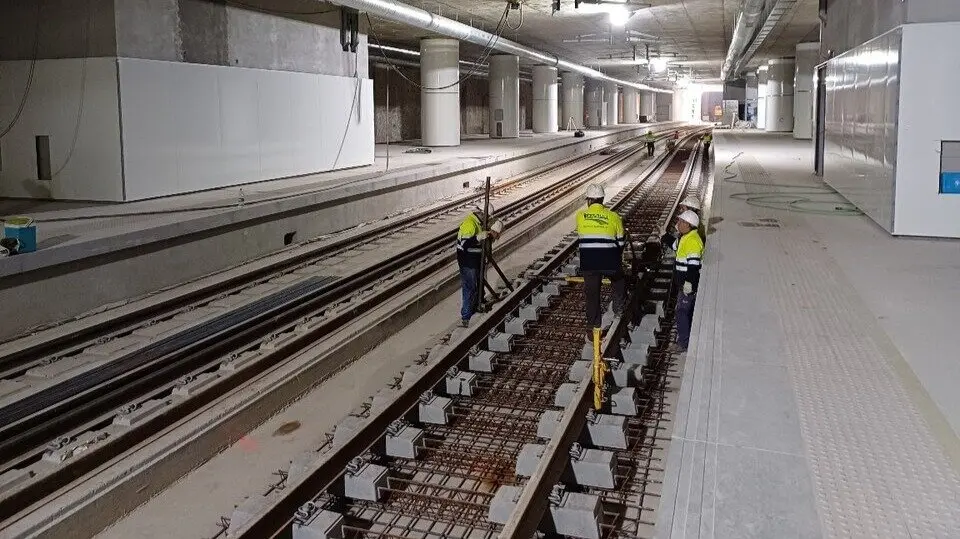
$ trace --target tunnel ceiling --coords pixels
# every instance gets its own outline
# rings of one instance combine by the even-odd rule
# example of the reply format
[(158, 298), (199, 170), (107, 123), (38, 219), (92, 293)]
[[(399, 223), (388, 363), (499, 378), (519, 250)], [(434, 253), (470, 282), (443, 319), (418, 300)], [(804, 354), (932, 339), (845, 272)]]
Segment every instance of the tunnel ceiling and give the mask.
[[(707, 82), (717, 82), (742, 0), (643, 0), (626, 0), (636, 11), (623, 28), (611, 27), (607, 13), (585, 13), (591, 6), (575, 9), (573, 0), (560, 0), (560, 12), (552, 13), (552, 0), (528, 0), (523, 2), (523, 18), (517, 10), (510, 11), (502, 36), (513, 40), (601, 70), (624, 79), (669, 85), (669, 81), (682, 73)], [(818, 35), (817, 0), (798, 0), (782, 19), (752, 60), (751, 67), (771, 58), (793, 55), (795, 45), (802, 41), (817, 41)], [(410, 5), (493, 32), (496, 28), (506, 5), (503, 0), (403, 0)], [(424, 30), (374, 18), (370, 31), (385, 44), (416, 48), (419, 39), (431, 35)], [(336, 8), (332, 5), (304, 0), (259, 0), (258, 4), (273, 9), (304, 12), (307, 7), (317, 12)], [(645, 66), (634, 63), (634, 54), (643, 65), (648, 45), (651, 57), (663, 56), (671, 61), (668, 73), (651, 76)], [(476, 58), (482, 52), (481, 47), (465, 44), (460, 51), (465, 60)], [(637, 41), (628, 43), (628, 35)]]

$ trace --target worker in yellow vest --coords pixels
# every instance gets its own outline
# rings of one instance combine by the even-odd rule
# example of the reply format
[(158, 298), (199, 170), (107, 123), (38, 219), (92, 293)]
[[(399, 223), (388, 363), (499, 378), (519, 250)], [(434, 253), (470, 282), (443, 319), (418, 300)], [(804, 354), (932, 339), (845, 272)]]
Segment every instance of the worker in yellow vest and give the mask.
[(484, 211), (481, 204), (477, 204), (464, 219), (459, 227), (456, 248), (461, 280), (462, 301), (460, 327), (467, 327), (471, 318), (476, 311), (483, 292), (480, 288), (480, 278), (482, 253), (487, 243), (498, 238), (503, 229), (503, 223), (498, 220), (493, 220), (494, 207), (491, 203), (488, 208), (491, 222), (488, 230), (483, 230), (483, 221)]
[(587, 322), (587, 343), (592, 342), (592, 328), (601, 328), (602, 317), (601, 302), (601, 289), (603, 278), (607, 277), (614, 287), (613, 312), (618, 315), (622, 313), (626, 297), (626, 286), (622, 263), (622, 255), (625, 244), (625, 233), (621, 217), (603, 205), (605, 194), (602, 186), (595, 184), (589, 186), (585, 195), (587, 207), (577, 212), (576, 221), (580, 259), (580, 272), (583, 277), (586, 297), (585, 306)]
[[(663, 251), (671, 250), (675, 252), (678, 251), (680, 234), (675, 228), (662, 231), (661, 240), (661, 244)], [(700, 216), (701, 212), (702, 204), (699, 198), (694, 195), (689, 195), (683, 201), (679, 203), (677, 212), (681, 214), (686, 211), (690, 210)], [(701, 230), (701, 238), (705, 237)]]
[(675, 312), (675, 316), (677, 331), (677, 342), (672, 348), (673, 352), (684, 353), (688, 348), (696, 296), (698, 289), (704, 246), (703, 241), (697, 229), (700, 223), (698, 215), (690, 209), (680, 215), (677, 222), (677, 228), (680, 234), (676, 255), (676, 260), (674, 274), (674, 287), (677, 291), (677, 302)]
[(710, 131), (702, 137), (702, 141), (705, 152), (709, 152), (710, 146), (712, 142), (713, 138), (712, 131)]
[(655, 151), (655, 147), (656, 137), (652, 131), (648, 130), (644, 136), (644, 139), (649, 157), (653, 156)]

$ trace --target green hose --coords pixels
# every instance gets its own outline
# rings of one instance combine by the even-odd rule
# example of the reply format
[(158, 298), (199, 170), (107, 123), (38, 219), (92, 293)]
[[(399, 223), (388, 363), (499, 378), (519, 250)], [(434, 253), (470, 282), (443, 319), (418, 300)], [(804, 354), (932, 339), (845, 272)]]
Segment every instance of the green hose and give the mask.
[(770, 184), (733, 179), (740, 175), (729, 170), (744, 152), (739, 152), (724, 168), (724, 183), (731, 183), (781, 189), (799, 189), (795, 191), (771, 191), (756, 193), (736, 193), (729, 196), (733, 199), (740, 200), (751, 206), (809, 214), (824, 215), (859, 216), (864, 214), (855, 205), (844, 200), (838, 200), (842, 196), (830, 188), (825, 186), (790, 184)]

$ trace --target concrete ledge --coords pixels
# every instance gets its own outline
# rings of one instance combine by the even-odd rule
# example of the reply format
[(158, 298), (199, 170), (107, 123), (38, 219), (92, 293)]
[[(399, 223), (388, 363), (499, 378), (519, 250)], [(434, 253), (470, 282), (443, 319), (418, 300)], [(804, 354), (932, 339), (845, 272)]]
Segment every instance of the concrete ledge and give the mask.
[(556, 161), (580, 155), (637, 136), (650, 127), (661, 130), (678, 125), (671, 123), (621, 126), (583, 138), (555, 139), (519, 150), (508, 150), (498, 155), (466, 160), (458, 159), (404, 169), (373, 178), (368, 172), (338, 183), (279, 200), (224, 210), (215, 214), (177, 220), (141, 230), (107, 231), (87, 235), (89, 239), (0, 260), (0, 303), (29, 306), (0, 328), (0, 339), (13, 337), (41, 325), (67, 319), (108, 304), (133, 298), (209, 274), (214, 273), (283, 249), (285, 235), (295, 231), (297, 242), (346, 229), (413, 207), (470, 191), (485, 177), (508, 178)]

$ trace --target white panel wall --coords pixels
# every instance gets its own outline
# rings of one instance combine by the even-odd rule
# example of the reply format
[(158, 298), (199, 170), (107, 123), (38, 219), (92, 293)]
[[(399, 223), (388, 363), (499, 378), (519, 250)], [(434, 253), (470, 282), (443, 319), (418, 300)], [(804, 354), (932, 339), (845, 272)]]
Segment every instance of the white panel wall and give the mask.
[(120, 59), (121, 108), (123, 117), (124, 168), (127, 201), (371, 164), (374, 158), (372, 81), (368, 79), (134, 59)]
[[(121, 169), (116, 60), (111, 58), (88, 58), (85, 63), (82, 59), (54, 59), (37, 61), (31, 86), (23, 113), (11, 132), (0, 141), (0, 196), (11, 197), (117, 201), (123, 200)], [(25, 90), (30, 61), (0, 61), (0, 129), (5, 128), (13, 117)], [(38, 181), (37, 176), (36, 145), (35, 138), (38, 134), (50, 136), (51, 172), (56, 174), (51, 181)], [(77, 142), (70, 154), (75, 132)]]
[(824, 133), (824, 180), (885, 229), (892, 232), (894, 220), (895, 171), (897, 150), (897, 110), (902, 80), (898, 75), (902, 67), (899, 55), (901, 36), (899, 28), (885, 34), (830, 60), (826, 67), (825, 82), (826, 87)]
[(942, 140), (960, 141), (960, 110), (955, 106), (960, 86), (960, 52), (954, 44), (960, 32), (960, 23), (906, 24), (903, 29), (897, 162), (895, 219), (894, 233), (900, 235), (939, 236), (960, 237), (960, 195), (939, 195), (940, 144)]

